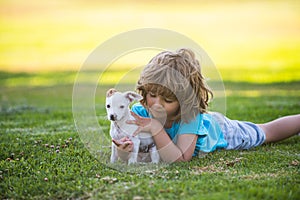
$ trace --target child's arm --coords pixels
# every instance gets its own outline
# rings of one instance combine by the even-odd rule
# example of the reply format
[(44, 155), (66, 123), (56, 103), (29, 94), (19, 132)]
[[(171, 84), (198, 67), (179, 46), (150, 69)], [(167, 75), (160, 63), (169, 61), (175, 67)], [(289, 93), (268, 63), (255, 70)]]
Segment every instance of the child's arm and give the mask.
[(185, 134), (179, 135), (176, 145), (173, 142), (165, 131), (163, 127), (159, 121), (154, 119), (141, 117), (133, 113), (132, 113), (136, 120), (131, 120), (126, 123), (135, 124), (139, 126), (138, 130), (133, 134), (136, 135), (142, 131), (149, 132), (151, 133), (155, 142), (156, 146), (159, 151), (160, 156), (162, 160), (169, 163), (173, 162), (184, 161), (190, 161), (194, 152), (197, 139), (197, 135), (191, 134)]
[(197, 135), (193, 134), (183, 134), (178, 137), (177, 142), (175, 145), (172, 140), (171, 140), (166, 132), (165, 132), (163, 128), (160, 132), (153, 136), (153, 137), (162, 160), (169, 163), (182, 161), (187, 162), (185, 161), (190, 161), (194, 152), (197, 139)]

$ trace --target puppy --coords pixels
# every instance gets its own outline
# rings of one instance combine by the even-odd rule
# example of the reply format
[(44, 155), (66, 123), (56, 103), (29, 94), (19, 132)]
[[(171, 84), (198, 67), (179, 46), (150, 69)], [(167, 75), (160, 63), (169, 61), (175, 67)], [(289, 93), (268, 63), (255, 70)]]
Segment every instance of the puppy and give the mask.
[[(134, 118), (130, 112), (129, 104), (135, 100), (140, 101), (142, 98), (142, 96), (134, 92), (130, 91), (122, 93), (118, 92), (114, 89), (107, 90), (106, 99), (106, 103), (107, 117), (111, 122), (110, 131), (110, 135), (113, 139), (118, 140), (122, 138), (127, 137), (133, 142), (133, 151), (129, 154), (128, 164), (137, 163), (138, 153), (142, 153), (138, 156), (146, 157), (145, 153), (150, 153), (151, 161), (153, 163), (158, 163), (160, 159), (159, 155), (151, 135), (150, 133), (141, 132), (137, 136), (133, 137), (133, 133), (138, 129), (137, 125), (133, 124), (127, 124), (126, 121), (129, 120), (134, 120)], [(118, 158), (117, 151), (117, 146), (113, 141), (112, 144), (111, 163), (116, 162)], [(142, 161), (146, 158), (141, 158)]]

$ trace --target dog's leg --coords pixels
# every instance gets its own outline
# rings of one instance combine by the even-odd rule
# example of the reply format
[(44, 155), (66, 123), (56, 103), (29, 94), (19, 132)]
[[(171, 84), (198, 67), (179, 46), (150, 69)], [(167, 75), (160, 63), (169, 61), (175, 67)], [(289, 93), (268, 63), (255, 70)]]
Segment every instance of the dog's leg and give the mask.
[(137, 161), (139, 149), (140, 141), (139, 139), (132, 139), (133, 145), (133, 150), (130, 154), (128, 162), (128, 165), (138, 162)]
[(157, 150), (156, 146), (153, 146), (149, 151), (151, 159), (151, 162), (154, 163), (159, 163), (160, 159), (160, 156)]
[(117, 161), (118, 157), (117, 150), (115, 145), (112, 141), (111, 149), (112, 147), (111, 151), (111, 155), (110, 162), (113, 163)]

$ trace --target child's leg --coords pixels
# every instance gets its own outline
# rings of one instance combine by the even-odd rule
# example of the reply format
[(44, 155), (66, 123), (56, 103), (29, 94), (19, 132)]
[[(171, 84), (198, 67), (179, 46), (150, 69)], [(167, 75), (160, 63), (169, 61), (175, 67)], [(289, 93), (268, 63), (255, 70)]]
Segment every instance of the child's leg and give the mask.
[(258, 124), (264, 131), (266, 135), (266, 139), (265, 143), (274, 142), (282, 140), (292, 136), (300, 132), (300, 114), (298, 115), (293, 115), (280, 118), (277, 119), (273, 121), (263, 124)]

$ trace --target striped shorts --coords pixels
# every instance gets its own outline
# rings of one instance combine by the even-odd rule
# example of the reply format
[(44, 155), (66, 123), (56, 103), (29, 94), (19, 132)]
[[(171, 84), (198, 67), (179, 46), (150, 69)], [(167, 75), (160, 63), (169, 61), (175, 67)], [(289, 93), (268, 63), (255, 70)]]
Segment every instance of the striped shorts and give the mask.
[(238, 150), (245, 149), (249, 149), (260, 145), (263, 144), (266, 138), (264, 131), (257, 125), (251, 122), (232, 120), (219, 113), (215, 112), (211, 113), (214, 118), (219, 124), (224, 135), (225, 140), (228, 142), (228, 146), (225, 149), (229, 150), (234, 149)]

